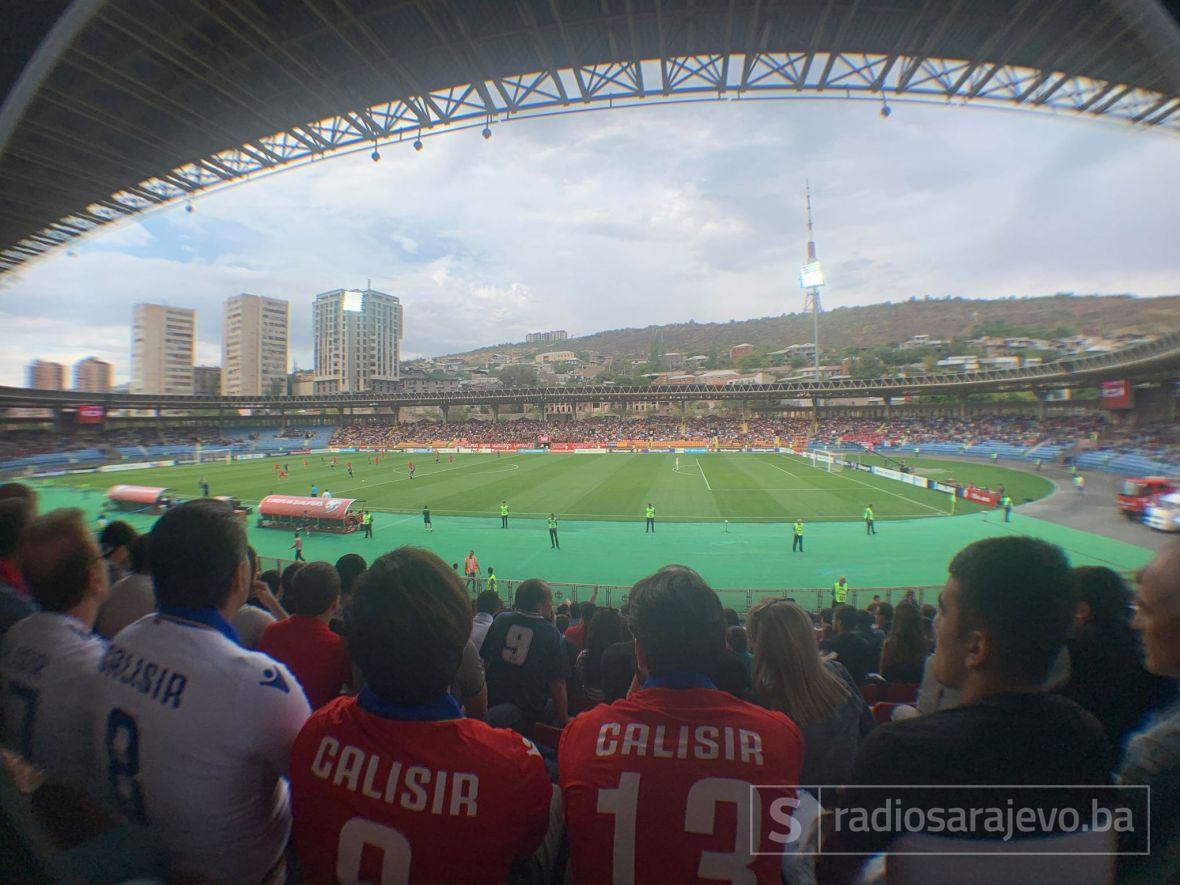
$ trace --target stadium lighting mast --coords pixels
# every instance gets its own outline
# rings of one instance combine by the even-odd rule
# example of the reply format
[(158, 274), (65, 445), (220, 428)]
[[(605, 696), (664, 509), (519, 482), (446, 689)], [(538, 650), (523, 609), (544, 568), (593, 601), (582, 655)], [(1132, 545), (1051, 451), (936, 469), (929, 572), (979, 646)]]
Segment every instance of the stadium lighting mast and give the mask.
[[(816, 382), (820, 381), (820, 360), (818, 318), (821, 310), (820, 288), (825, 284), (820, 263), (817, 258), (814, 236), (809, 181), (806, 186), (807, 225), (808, 230), (807, 261), (799, 270), (799, 287), (804, 290), (804, 311), (811, 311), (813, 318), (813, 362)], [(819, 402), (818, 398), (813, 398), (813, 405), (816, 410), (817, 421)]]
[(820, 263), (817, 258), (816, 249), (814, 240), (812, 210), (809, 183), (807, 181), (806, 198), (808, 239), (807, 248), (807, 261), (799, 270), (799, 285), (804, 291), (804, 311), (810, 311), (813, 316), (813, 355), (816, 380), (819, 381), (819, 350), (818, 317), (821, 310), (820, 288), (825, 284)]

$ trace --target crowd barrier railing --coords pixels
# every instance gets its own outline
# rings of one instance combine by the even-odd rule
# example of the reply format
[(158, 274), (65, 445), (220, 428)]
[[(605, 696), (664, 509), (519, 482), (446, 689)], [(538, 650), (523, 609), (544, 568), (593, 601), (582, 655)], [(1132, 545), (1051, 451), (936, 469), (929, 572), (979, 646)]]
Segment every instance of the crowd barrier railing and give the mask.
[[(834, 605), (833, 588), (722, 588), (715, 591), (725, 608), (730, 608), (740, 613), (748, 612), (754, 605), (766, 599), (791, 598), (808, 611), (819, 611)], [(597, 589), (596, 604), (615, 609), (627, 604), (631, 588), (627, 586), (602, 584), (547, 581), (552, 591), (554, 606), (569, 602), (587, 602), (594, 596)], [(936, 604), (941, 585), (848, 588), (846, 603), (863, 610), (876, 599), (896, 605), (903, 600), (908, 592), (912, 591), (917, 604)], [(495, 589), (507, 607), (511, 607), (516, 590), (524, 579), (497, 578)], [(459, 573), (470, 598), (490, 588), (486, 573), (470, 579)], [(273, 569), (282, 572), (293, 560), (274, 557), (259, 556), (259, 572)]]

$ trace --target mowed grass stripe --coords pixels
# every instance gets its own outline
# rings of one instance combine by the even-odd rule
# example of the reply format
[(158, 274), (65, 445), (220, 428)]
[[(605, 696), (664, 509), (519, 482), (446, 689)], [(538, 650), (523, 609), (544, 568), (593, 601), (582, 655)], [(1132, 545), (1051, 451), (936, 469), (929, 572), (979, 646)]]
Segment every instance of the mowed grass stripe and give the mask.
[(740, 456), (724, 455), (705, 456), (701, 466), (709, 473), (711, 483), (716, 490), (738, 490), (713, 492), (718, 496), (722, 513), (728, 518), (751, 516), (761, 518), (785, 518), (785, 504), (780, 495), (764, 490), (778, 484), (778, 478), (756, 460), (744, 461)]

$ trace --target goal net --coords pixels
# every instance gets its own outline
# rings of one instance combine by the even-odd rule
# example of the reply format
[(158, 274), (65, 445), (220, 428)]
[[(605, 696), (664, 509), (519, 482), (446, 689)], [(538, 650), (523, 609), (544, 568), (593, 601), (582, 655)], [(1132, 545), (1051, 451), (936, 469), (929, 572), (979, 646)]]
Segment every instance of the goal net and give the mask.
[(810, 465), (815, 468), (827, 472), (840, 472), (845, 469), (844, 465), (839, 459), (828, 453), (820, 451), (807, 451), (805, 455)]

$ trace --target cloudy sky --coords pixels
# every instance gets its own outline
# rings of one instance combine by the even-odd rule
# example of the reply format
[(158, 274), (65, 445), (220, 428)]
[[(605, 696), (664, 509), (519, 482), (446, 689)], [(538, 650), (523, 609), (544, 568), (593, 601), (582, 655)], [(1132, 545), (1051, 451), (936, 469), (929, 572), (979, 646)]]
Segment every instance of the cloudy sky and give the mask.
[(811, 179), (819, 253), (827, 276), (827, 307), (950, 294), (977, 297), (1074, 292), (1130, 292), (1148, 296), (1180, 293), (1180, 139), (1099, 123), (989, 110), (898, 105), (887, 121), (868, 102), (708, 102), (591, 113), (498, 125), (488, 142), (474, 130), (427, 139), (423, 152), (390, 146), (376, 165), (363, 153), (321, 162), (202, 198), (192, 214), (173, 208), (95, 237), (0, 281), (0, 322), (6, 333), (0, 356), (0, 384), (24, 384), (24, 364), (37, 357), (70, 363), (90, 353), (114, 362), (118, 381), (128, 379), (131, 305), (145, 301), (197, 308), (199, 363), (219, 363), (221, 302), (242, 291), (291, 300), (291, 362), (305, 368), (312, 362), (311, 301), (318, 291), (366, 285), (400, 296), (406, 308), (405, 356), (434, 355), (523, 338), (528, 331), (565, 327), (572, 335), (654, 323), (748, 318), (799, 310), (796, 270), (805, 253), (804, 181)]

